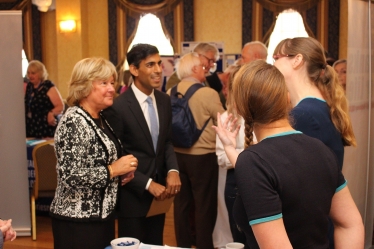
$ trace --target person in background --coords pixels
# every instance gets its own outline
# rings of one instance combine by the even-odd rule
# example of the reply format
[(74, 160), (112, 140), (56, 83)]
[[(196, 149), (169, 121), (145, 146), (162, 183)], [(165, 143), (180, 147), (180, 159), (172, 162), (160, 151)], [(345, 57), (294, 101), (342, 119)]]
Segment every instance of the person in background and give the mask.
[(224, 72), (218, 74), (221, 76), (219, 76), (222, 82), (223, 87), (222, 89), (222, 93), (226, 100), (227, 102), (228, 94), (228, 89), (229, 81), (231, 77), (230, 77), (235, 70), (236, 72), (239, 64), (235, 64), (228, 66), (224, 71)]
[[(213, 73), (211, 73), (211, 70), (216, 70), (216, 62), (219, 58), (219, 52), (217, 48), (213, 45), (208, 43), (199, 43), (194, 47), (193, 52), (198, 53), (201, 60), (204, 66), (205, 76), (204, 85), (210, 87), (218, 92), (220, 97), (221, 102), (224, 108), (226, 108), (226, 100), (222, 91), (224, 86), (224, 80), (225, 75), (221, 72), (216, 71)], [(168, 90), (179, 83), (181, 80), (175, 71), (169, 79), (166, 84), (165, 90)]]
[[(313, 38), (297, 37), (299, 38), (285, 39), (280, 42), (275, 49), (273, 54), (274, 64), (284, 76), (290, 96), (290, 100), (292, 108), (290, 115), (294, 119), (293, 128), (304, 133), (304, 134), (318, 139), (334, 151), (338, 159), (339, 170), (343, 170), (344, 146), (356, 146), (356, 141), (348, 111), (348, 103), (343, 89), (339, 82), (337, 75), (333, 68), (327, 65), (324, 50), (321, 44)], [(331, 221), (329, 233), (330, 241), (330, 248), (334, 248), (333, 241), (333, 227)]]
[[(303, 134), (291, 127), (289, 116), (290, 108), (288, 90), (283, 76), (277, 68), (263, 61), (257, 60), (242, 67), (235, 76), (233, 90), (237, 111), (245, 120), (245, 134), (250, 146), (240, 153), (236, 149), (236, 136), (240, 127), (233, 128), (233, 123), (228, 124), (228, 119), (224, 122), (218, 122), (218, 126), (213, 126), (222, 142), (230, 162), (234, 165), (239, 194), (234, 204), (234, 217), (239, 227), (246, 235), (247, 246), (252, 249), (261, 248), (310, 248), (316, 249), (328, 248), (329, 242), (327, 237), (328, 223), (328, 216), (330, 216), (335, 226), (335, 238), (336, 248), (359, 249), (364, 248), (364, 229), (361, 216), (353, 200), (339, 166), (336, 156), (319, 140)], [(253, 131), (259, 143), (251, 145), (253, 137)], [(220, 116), (218, 112), (218, 121)]]
[(48, 74), (44, 64), (37, 60), (33, 60), (29, 62), (27, 70), (28, 83), (25, 92), (25, 106), (26, 128), (26, 137), (37, 137), (35, 138), (53, 137), (59, 117), (62, 113), (64, 108), (64, 104), (60, 94), (56, 87), (48, 78)]
[[(176, 154), (180, 171), (180, 176), (183, 187), (179, 195), (177, 195), (174, 201), (174, 218), (176, 239), (178, 247), (190, 248), (193, 244), (198, 248), (214, 248), (213, 244), (212, 235), (217, 215), (217, 198), (218, 168), (217, 157), (215, 153), (215, 134), (213, 130), (208, 128), (216, 122), (216, 113), (224, 111), (217, 92), (208, 87), (202, 87), (196, 91), (188, 101), (189, 107), (196, 123), (197, 129), (202, 129), (207, 120), (209, 121), (206, 127), (202, 132), (198, 140), (189, 148), (184, 148), (174, 147)], [(205, 79), (205, 58), (194, 51), (183, 56), (177, 63), (177, 76), (183, 80), (176, 86), (178, 92), (184, 95), (191, 86), (195, 84), (202, 84)], [(194, 244), (192, 226), (193, 223), (195, 224), (196, 242)], [(192, 209), (194, 212), (194, 221), (191, 225), (189, 217)], [(167, 94), (171, 94), (171, 89), (169, 89)]]
[(345, 92), (346, 90), (346, 79), (347, 65), (347, 61), (346, 59), (343, 59), (335, 61), (332, 67), (333, 67), (335, 71), (338, 75), (339, 82), (342, 86)]
[[(234, 204), (237, 194), (237, 186), (236, 184), (234, 166), (229, 161), (223, 148), (221, 141), (217, 138), (216, 147), (216, 152), (218, 159), (219, 169), (218, 192), (218, 214), (213, 236), (216, 248), (216, 244), (228, 241), (231, 237), (225, 237), (225, 233), (221, 233), (226, 225), (225, 221), (228, 213), (229, 225), (233, 241), (245, 244), (245, 236), (242, 231), (239, 230), (233, 216), (233, 210)], [(266, 60), (267, 54), (267, 48), (262, 42), (256, 41), (245, 43), (242, 51), (242, 55), (238, 64), (241, 65), (257, 60)], [(227, 109), (228, 111), (222, 114), (221, 118), (225, 120), (230, 113), (234, 113), (244, 128), (244, 120), (236, 114), (234, 107), (235, 105), (235, 101), (231, 95), (230, 99), (229, 94), (232, 90), (232, 85), (233, 77), (240, 67), (241, 66), (230, 66), (224, 71), (232, 72), (226, 74), (231, 76), (226, 80), (222, 91), (226, 97)], [(237, 147), (238, 152), (244, 150), (244, 129), (242, 128), (237, 138), (238, 142)], [(221, 205), (223, 200), (226, 205)], [(219, 193), (223, 191), (224, 195)], [(225, 182), (221, 180), (225, 178)]]
[(171, 140), (171, 102), (169, 96), (155, 89), (160, 87), (162, 80), (161, 58), (157, 47), (147, 44), (135, 44), (127, 54), (130, 71), (134, 80), (129, 89), (115, 99), (113, 106), (105, 110), (104, 114), (124, 146), (124, 154), (132, 154), (138, 158), (139, 165), (136, 171), (134, 180), (124, 186), (120, 187), (118, 214), (118, 237), (134, 237), (147, 244), (163, 245), (163, 235), (165, 219), (165, 214), (161, 214), (147, 217), (152, 201), (163, 200), (173, 197), (178, 194), (181, 188), (177, 161)]
[(134, 178), (134, 173), (139, 161), (132, 155), (122, 156), (122, 145), (102, 114), (102, 110), (112, 105), (115, 91), (114, 86), (117, 76), (114, 64), (102, 58), (87, 58), (80, 61), (74, 66), (69, 84), (69, 90), (67, 102), (70, 106), (59, 122), (54, 138), (57, 161), (57, 170), (58, 182), (56, 192), (50, 208), (55, 249), (79, 249), (83, 248), (98, 249), (105, 248), (115, 237), (115, 217), (114, 213), (117, 200), (118, 183), (126, 184)]
[(13, 230), (12, 225), (11, 226), (12, 221), (11, 219), (7, 220), (4, 220), (0, 219), (0, 249), (2, 249), (5, 241), (14, 241), (16, 238), (16, 231)]
[[(220, 229), (217, 225), (224, 222), (227, 216), (226, 212), (228, 215), (229, 226), (233, 241), (246, 244), (246, 239), (244, 233), (238, 229), (233, 216), (233, 209), (235, 200), (238, 193), (235, 177), (235, 165), (232, 165), (227, 157), (222, 143), (217, 134), (216, 145), (216, 153), (218, 158), (219, 170), (219, 177), (218, 192), (223, 191), (222, 195), (224, 207), (220, 202), (220, 193), (218, 196), (218, 214), (223, 213), (222, 218), (222, 222), (219, 221), (219, 215), (217, 218), (215, 232), (219, 233)], [(244, 126), (244, 119), (238, 115), (235, 106), (235, 99), (232, 92), (232, 84), (235, 76), (241, 66), (237, 65), (238, 66), (231, 66), (229, 79), (227, 83), (227, 111), (222, 114), (221, 117), (222, 122), (227, 119), (230, 114), (237, 119), (237, 123), (240, 125), (240, 129), (236, 138), (236, 150), (239, 152), (243, 151), (245, 143), (249, 141), (245, 141)], [(224, 179), (223, 186), (223, 190), (220, 183), (221, 179)], [(257, 142), (254, 135), (253, 142)]]
[[(218, 195), (217, 199), (218, 203), (216, 224), (213, 233), (213, 240), (215, 248), (225, 247), (226, 244), (233, 241), (245, 244), (245, 235), (239, 231), (233, 218), (232, 208), (237, 194), (237, 189), (234, 171), (234, 167), (230, 162), (227, 157), (222, 144), (218, 137), (216, 137), (216, 153), (218, 160), (219, 169), (218, 188)], [(229, 113), (238, 118), (238, 122), (241, 126), (237, 139), (237, 149), (240, 153), (244, 147), (244, 122), (243, 118), (239, 117), (236, 112), (234, 107), (235, 105), (235, 101), (232, 95), (232, 82), (236, 73), (240, 69), (240, 65), (231, 65), (224, 71), (228, 73), (228, 78), (224, 86), (224, 92), (226, 97), (227, 109), (221, 116), (221, 120), (222, 122), (228, 117)]]
[(116, 93), (120, 94), (126, 91), (133, 82), (133, 80), (131, 74), (129, 70), (125, 70), (125, 65), (126, 57), (116, 66), (116, 70), (118, 75), (118, 80), (116, 86)]
[[(222, 89), (222, 84), (219, 79), (217, 73), (210, 74), (210, 70), (215, 66), (216, 61), (219, 59), (219, 54), (218, 50), (215, 46), (208, 43), (199, 43), (194, 47), (193, 52), (196, 52), (199, 56), (204, 66), (204, 70), (206, 78), (204, 82), (206, 86), (209, 86), (215, 90), (219, 93)], [(176, 70), (173, 75), (169, 79), (166, 84), (165, 90), (167, 91), (174, 86), (178, 84), (182, 80), (178, 76)]]
[(262, 42), (258, 41), (251, 41), (253, 42), (249, 42), (244, 45), (241, 54), (241, 63), (244, 64), (260, 59), (261, 60), (266, 60), (268, 55), (267, 48)]
[(124, 83), (120, 89), (119, 92), (120, 94), (124, 92), (130, 87), (133, 82), (133, 79), (129, 70), (125, 70), (123, 74)]

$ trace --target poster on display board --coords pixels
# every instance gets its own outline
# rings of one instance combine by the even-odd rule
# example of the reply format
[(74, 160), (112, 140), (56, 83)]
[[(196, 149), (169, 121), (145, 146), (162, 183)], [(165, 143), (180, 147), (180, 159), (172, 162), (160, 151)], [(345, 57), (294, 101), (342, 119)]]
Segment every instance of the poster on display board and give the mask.
[(225, 54), (224, 57), (225, 64), (225, 68), (226, 68), (231, 65), (235, 64), (241, 57), (241, 54)]
[[(211, 70), (212, 74), (215, 71), (223, 72), (224, 69), (226, 64), (224, 60), (225, 60), (224, 55), (224, 42), (205, 42), (214, 46), (218, 49), (219, 53), (219, 59), (216, 63), (217, 65), (215, 69)], [(181, 56), (182, 56), (187, 53), (192, 52), (196, 45), (202, 42), (194, 41), (183, 41), (185, 42), (181, 42)]]

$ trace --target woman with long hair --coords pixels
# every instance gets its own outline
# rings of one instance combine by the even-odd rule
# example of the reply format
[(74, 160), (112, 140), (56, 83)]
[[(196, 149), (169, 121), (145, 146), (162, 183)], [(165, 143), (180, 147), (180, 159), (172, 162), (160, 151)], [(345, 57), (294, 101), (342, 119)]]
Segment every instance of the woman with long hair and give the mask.
[(320, 140), (333, 150), (338, 158), (340, 170), (343, 167), (344, 146), (356, 146), (356, 142), (352, 126), (348, 112), (348, 102), (335, 70), (327, 64), (323, 47), (318, 41), (312, 38), (298, 37), (300, 38), (286, 39), (278, 44), (274, 51), (274, 66), (277, 67), (284, 76), (289, 93), (292, 107), (291, 116), (294, 120), (293, 127), (305, 134)]
[[(325, 56), (325, 52), (321, 44), (313, 38), (298, 37), (281, 41), (274, 50), (274, 64), (284, 75), (288, 90), (290, 94), (292, 108), (291, 115), (294, 121), (293, 128), (300, 131), (309, 136), (316, 138), (320, 140), (331, 149), (332, 149), (338, 158), (339, 168), (342, 171), (344, 154), (344, 146), (356, 146), (356, 142), (352, 126), (348, 112), (348, 102), (346, 98), (344, 89), (340, 83), (339, 78), (333, 67), (327, 64)], [(328, 235), (330, 242), (329, 248), (333, 249), (334, 245), (333, 224), (330, 222)]]

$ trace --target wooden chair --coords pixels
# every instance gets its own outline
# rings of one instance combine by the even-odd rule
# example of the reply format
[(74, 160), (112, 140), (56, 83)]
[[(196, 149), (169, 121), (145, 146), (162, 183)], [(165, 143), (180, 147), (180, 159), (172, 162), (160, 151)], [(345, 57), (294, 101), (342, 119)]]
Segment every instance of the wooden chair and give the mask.
[(53, 197), (57, 186), (57, 174), (56, 169), (57, 159), (55, 155), (54, 146), (54, 140), (50, 140), (39, 144), (34, 147), (32, 154), (33, 161), (34, 165), (35, 175), (35, 180), (32, 192), (31, 193), (31, 210), (32, 232), (32, 239), (36, 241), (36, 214), (35, 201), (40, 197)]

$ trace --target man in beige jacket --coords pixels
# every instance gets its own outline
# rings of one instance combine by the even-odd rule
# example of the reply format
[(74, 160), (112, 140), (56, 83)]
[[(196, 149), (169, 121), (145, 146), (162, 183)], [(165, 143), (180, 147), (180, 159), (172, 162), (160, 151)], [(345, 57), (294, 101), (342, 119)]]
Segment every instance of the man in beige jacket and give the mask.
[[(195, 92), (189, 100), (189, 106), (195, 120), (198, 129), (201, 129), (207, 120), (209, 121), (199, 138), (191, 148), (181, 148), (175, 147), (179, 168), (180, 177), (182, 184), (181, 192), (175, 197), (174, 204), (174, 217), (176, 238), (178, 247), (192, 248), (193, 243), (198, 249), (213, 248), (212, 234), (214, 227), (217, 214), (217, 198), (218, 168), (217, 157), (215, 152), (216, 136), (214, 130), (210, 127), (216, 123), (217, 112), (224, 112), (218, 93), (210, 87), (202, 87)], [(204, 64), (197, 53), (188, 53), (181, 58), (176, 66), (178, 77), (183, 80), (177, 85), (177, 91), (183, 94), (194, 84), (202, 84), (205, 79), (205, 68)], [(192, 229), (189, 218), (191, 208), (194, 208), (195, 218), (196, 243), (194, 243), (191, 234)], [(174, 137), (179, 134), (173, 134)]]

